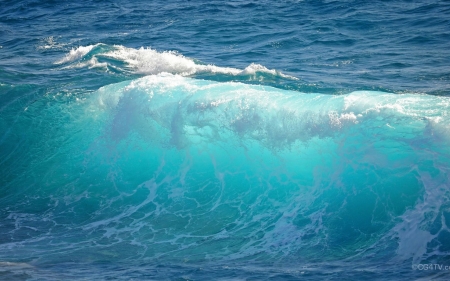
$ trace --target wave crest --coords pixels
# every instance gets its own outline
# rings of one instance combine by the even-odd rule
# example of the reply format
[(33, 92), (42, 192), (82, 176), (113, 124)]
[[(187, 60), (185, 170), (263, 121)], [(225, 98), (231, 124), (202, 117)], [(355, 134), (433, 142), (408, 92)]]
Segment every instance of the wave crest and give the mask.
[(299, 78), (284, 74), (276, 70), (267, 68), (261, 64), (252, 63), (244, 69), (216, 66), (212, 64), (203, 64), (191, 58), (185, 56), (175, 51), (164, 51), (160, 52), (154, 49), (142, 47), (138, 49), (130, 48), (119, 45), (110, 46), (100, 43), (95, 45), (81, 46), (73, 49), (63, 58), (55, 62), (55, 64), (69, 64), (64, 68), (95, 68), (99, 67), (121, 72), (136, 74), (152, 75), (164, 73), (176, 74), (184, 76), (189, 76), (203, 74), (221, 74), (235, 76), (257, 75), (258, 74), (275, 76), (295, 80)]

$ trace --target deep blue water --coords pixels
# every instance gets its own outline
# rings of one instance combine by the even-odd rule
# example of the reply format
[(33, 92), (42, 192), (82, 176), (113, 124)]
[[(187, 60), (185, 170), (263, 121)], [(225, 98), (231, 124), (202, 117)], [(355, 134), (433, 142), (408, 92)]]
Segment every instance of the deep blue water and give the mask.
[(0, 279), (9, 280), (386, 280), (448, 280), (450, 275), (450, 9), (449, 1), (235, 1), (28, 1), (0, 1)]

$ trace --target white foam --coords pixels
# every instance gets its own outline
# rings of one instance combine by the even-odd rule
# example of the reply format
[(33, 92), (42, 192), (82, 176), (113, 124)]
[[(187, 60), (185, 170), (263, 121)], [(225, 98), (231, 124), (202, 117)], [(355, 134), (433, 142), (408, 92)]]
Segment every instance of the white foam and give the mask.
[(332, 111), (328, 113), (330, 120), (330, 124), (333, 126), (341, 128), (343, 125), (344, 124), (348, 122), (358, 124), (357, 117), (353, 112), (345, 113), (338, 114), (337, 112), (333, 111)]
[(239, 72), (239, 74), (249, 74), (253, 75), (259, 72), (271, 74), (275, 76), (278, 75), (285, 78), (289, 78), (291, 79), (298, 80), (298, 78), (288, 75), (282, 73), (278, 71), (273, 69), (269, 69), (264, 66), (259, 64), (251, 63), (250, 65), (246, 67), (243, 71)]
[(115, 50), (103, 54), (104, 56), (125, 62), (130, 70), (135, 73), (146, 74), (153, 74), (166, 73), (179, 74), (185, 76), (203, 72), (237, 74), (241, 72), (239, 69), (218, 67), (213, 65), (202, 65), (196, 64), (193, 60), (173, 51), (158, 52), (150, 48), (145, 48), (135, 49), (122, 46), (115, 46)]
[(81, 46), (77, 48), (72, 48), (70, 52), (63, 58), (55, 62), (55, 64), (61, 64), (75, 61), (80, 59), (90, 52), (92, 49), (101, 44), (94, 44), (96, 45)]

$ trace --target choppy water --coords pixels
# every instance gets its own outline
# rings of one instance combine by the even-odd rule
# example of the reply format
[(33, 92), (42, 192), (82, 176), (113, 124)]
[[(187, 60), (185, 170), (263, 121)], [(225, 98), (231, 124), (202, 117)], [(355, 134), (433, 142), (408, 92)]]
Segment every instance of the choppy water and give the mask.
[[(0, 12), (0, 278), (8, 280), (268, 280), (356, 280), (367, 279), (392, 280), (430, 279), (445, 280), (450, 273), (450, 230), (450, 55), (450, 3), (443, 1), (390, 2), (346, 1), (213, 1), (208, 3), (189, 1), (1, 1)], [(425, 269), (425, 263), (437, 266)]]

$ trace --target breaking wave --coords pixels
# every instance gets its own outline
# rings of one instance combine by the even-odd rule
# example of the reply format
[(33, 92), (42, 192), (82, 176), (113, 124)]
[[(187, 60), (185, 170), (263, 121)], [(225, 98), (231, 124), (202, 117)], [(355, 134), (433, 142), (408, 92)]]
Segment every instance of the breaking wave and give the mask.
[[(109, 260), (125, 261), (132, 259), (187, 262), (202, 261), (276, 261), (303, 262), (371, 259), (384, 262), (387, 257), (401, 261), (441, 260), (448, 256), (449, 194), (450, 124), (449, 120), (450, 100), (444, 97), (362, 91), (339, 96), (310, 94), (232, 82), (222, 83), (167, 74), (158, 74), (106, 86), (51, 107), (41, 107), (45, 102), (36, 102), (14, 123), (16, 133), (22, 128), (34, 139), (21, 154), (3, 161), (15, 163), (16, 171), (9, 171), (1, 201), (10, 206), (2, 230), (3, 242), (0, 246), (0, 256), (19, 260), (79, 262)], [(34, 116), (38, 111), (41, 120), (37, 128), (26, 126), (29, 115)], [(11, 136), (3, 142), (13, 142)]]

